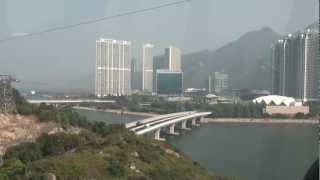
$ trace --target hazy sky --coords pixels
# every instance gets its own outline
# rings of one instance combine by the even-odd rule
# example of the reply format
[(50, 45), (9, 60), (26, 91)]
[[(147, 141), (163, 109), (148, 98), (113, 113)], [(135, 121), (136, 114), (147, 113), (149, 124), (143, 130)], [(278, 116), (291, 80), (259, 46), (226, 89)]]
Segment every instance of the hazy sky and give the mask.
[[(123, 18), (91, 25), (87, 26), (91, 28), (99, 30), (98, 36), (130, 40), (139, 43), (151, 41), (162, 46), (169, 44), (175, 44), (180, 47), (185, 51), (193, 51), (208, 48), (213, 49), (223, 45), (228, 42), (237, 38), (246, 32), (259, 29), (265, 26), (269, 26), (279, 33), (284, 33), (298, 29), (311, 22), (317, 17), (317, 0), (244, 0), (240, 1), (236, 0), (194, 0), (186, 4)], [(13, 33), (27, 33), (41, 30), (46, 28), (75, 23), (84, 20), (92, 19), (98, 17), (116, 14), (130, 10), (148, 7), (174, 1), (175, 0), (67, 0), (30, 0), (26, 1), (16, 0), (9, 0), (7, 10), (9, 24)], [(88, 36), (85, 34), (79, 34), (79, 36)]]
[[(0, 66), (0, 72), (11, 73), (24, 78), (50, 82), (50, 84), (61, 84), (86, 75), (92, 75), (94, 71), (95, 55), (95, 40), (101, 37), (129, 40), (133, 42), (133, 55), (139, 58), (142, 44), (148, 42), (155, 43), (157, 53), (163, 52), (163, 48), (169, 45), (174, 45), (180, 48), (185, 53), (206, 49), (216, 49), (238, 38), (246, 32), (263, 28), (267, 26), (282, 34), (295, 31), (302, 28), (316, 20), (318, 11), (318, 0), (197, 0), (193, 0), (188, 3), (131, 16), (72, 29), (40, 36), (0, 43), (0, 63), (5, 63), (5, 66)], [(5, 29), (6, 20), (11, 34), (36, 32), (48, 28), (75, 23), (82, 21), (161, 4), (175, 1), (173, 0), (29, 0), (25, 1), (19, 0), (8, 0), (5, 7), (5, 0), (0, 0), (0, 29)]]

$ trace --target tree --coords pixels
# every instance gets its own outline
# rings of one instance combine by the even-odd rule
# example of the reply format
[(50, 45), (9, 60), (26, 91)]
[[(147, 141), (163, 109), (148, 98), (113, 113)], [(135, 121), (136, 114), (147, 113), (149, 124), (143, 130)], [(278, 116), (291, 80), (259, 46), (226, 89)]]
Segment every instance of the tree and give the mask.
[(6, 180), (6, 178), (10, 179), (14, 179), (14, 177), (21, 175), (23, 175), (25, 171), (25, 164), (23, 164), (20, 160), (16, 159), (12, 159), (4, 162), (5, 163), (1, 166), (0, 173), (0, 178), (4, 178), (2, 179)]
[(112, 176), (115, 177), (123, 177), (125, 174), (125, 170), (123, 166), (117, 161), (112, 160), (107, 168), (108, 173)]
[(77, 147), (82, 144), (84, 139), (80, 136), (76, 134), (72, 134), (58, 133), (60, 134), (48, 135), (44, 135), (37, 139), (37, 141), (39, 144), (41, 148), (43, 156), (45, 156), (56, 155), (61, 154), (74, 148)]
[(4, 156), (4, 159), (18, 159), (22, 161), (24, 163), (28, 163), (32, 161), (40, 159), (42, 156), (41, 150), (38, 144), (34, 143), (24, 143), (8, 148)]
[(60, 124), (63, 129), (67, 129), (70, 125), (70, 121), (69, 123), (70, 120), (66, 114), (67, 113), (62, 112), (58, 112), (56, 117), (56, 121)]

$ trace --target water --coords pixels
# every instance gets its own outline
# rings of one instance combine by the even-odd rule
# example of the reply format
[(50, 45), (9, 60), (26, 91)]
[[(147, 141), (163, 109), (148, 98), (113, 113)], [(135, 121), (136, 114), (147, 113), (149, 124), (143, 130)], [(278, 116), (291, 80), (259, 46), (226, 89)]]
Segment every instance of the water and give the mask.
[(136, 121), (140, 119), (147, 118), (143, 116), (129, 115), (124, 115), (113, 113), (99, 111), (81, 110), (75, 110), (82, 116), (88, 117), (87, 118), (88, 120), (93, 121), (102, 121), (108, 123), (108, 124), (113, 123), (124, 123)]
[(318, 152), (317, 135), (317, 131), (316, 127), (303, 125), (283, 125), (249, 124), (208, 124), (190, 132), (183, 136), (175, 138), (171, 138), (170, 142), (207, 168), (211, 174), (233, 176), (248, 180), (301, 180), (304, 175), (313, 162), (317, 157)]
[[(183, 135), (174, 137), (166, 137), (170, 143), (176, 146), (181, 150), (203, 166), (207, 168), (210, 173), (214, 175), (230, 176), (237, 177), (244, 180), (301, 180), (302, 178), (318, 155), (317, 127), (310, 125), (280, 125), (258, 124), (232, 124), (218, 123), (216, 124), (205, 124), (198, 128), (193, 129), (192, 131), (183, 133)], [(85, 111), (79, 111), (81, 115), (84, 115), (90, 119), (100, 121), (106, 120), (110, 123), (129, 122), (142, 118), (135, 116), (122, 116), (109, 113)]]

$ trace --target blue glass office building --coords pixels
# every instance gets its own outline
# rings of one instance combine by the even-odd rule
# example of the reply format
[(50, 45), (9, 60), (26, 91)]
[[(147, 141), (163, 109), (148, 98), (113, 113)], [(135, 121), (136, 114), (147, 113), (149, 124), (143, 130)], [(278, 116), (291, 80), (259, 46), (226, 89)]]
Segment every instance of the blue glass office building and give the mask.
[(183, 73), (180, 71), (172, 71), (164, 69), (159, 69), (161, 70), (157, 70), (156, 75), (156, 90), (158, 95), (170, 95), (174, 96), (181, 95), (183, 92)]

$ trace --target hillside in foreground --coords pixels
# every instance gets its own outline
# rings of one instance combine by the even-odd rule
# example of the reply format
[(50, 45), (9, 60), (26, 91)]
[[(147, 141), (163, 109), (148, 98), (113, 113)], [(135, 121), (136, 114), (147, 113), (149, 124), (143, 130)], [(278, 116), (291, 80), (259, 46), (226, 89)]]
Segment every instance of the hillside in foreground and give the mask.
[(27, 142), (32, 141), (39, 136), (44, 133), (53, 133), (58, 131), (59, 130), (55, 123), (42, 123), (38, 121), (37, 120), (34, 116), (9, 115), (0, 114), (0, 156), (4, 154), (5, 150), (9, 147), (23, 142)]
[(0, 179), (93, 179), (117, 179), (146, 180), (150, 179), (155, 180), (178, 180), (182, 179), (199, 180), (221, 180), (225, 178), (214, 177), (210, 177), (205, 169), (198, 164), (190, 159), (178, 150), (164, 142), (160, 142), (144, 137), (139, 137), (128, 131), (122, 127), (109, 127), (109, 135), (102, 137), (94, 133), (88, 131), (84, 131), (79, 134), (58, 133), (50, 136), (46, 135), (40, 137), (33, 143), (25, 143), (9, 148), (4, 157), (6, 160), (0, 168)]
[[(32, 138), (21, 139), (17, 144), (8, 148), (3, 156), (3, 161), (0, 166), (0, 180), (71, 180), (75, 179), (92, 180), (126, 180), (223, 180), (228, 178), (210, 176), (205, 169), (174, 147), (164, 142), (155, 141), (151, 138), (142, 136), (137, 136), (120, 125), (107, 125), (102, 122), (91, 122), (81, 117), (70, 109), (59, 109), (55, 107), (46, 105), (34, 106), (27, 103), (19, 96), (16, 101), (17, 107), (17, 112), (21, 113), (21, 117), (15, 120), (15, 126), (20, 126), (24, 117), (33, 117), (32, 123), (50, 124), (49, 129), (53, 127), (62, 130), (51, 133), (45, 131)], [(13, 114), (12, 117), (19, 116)]]

